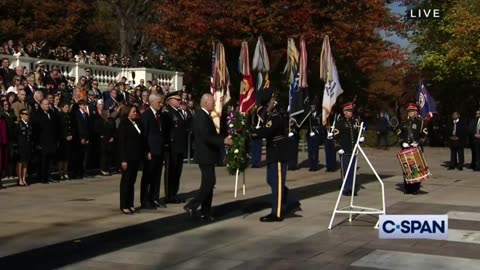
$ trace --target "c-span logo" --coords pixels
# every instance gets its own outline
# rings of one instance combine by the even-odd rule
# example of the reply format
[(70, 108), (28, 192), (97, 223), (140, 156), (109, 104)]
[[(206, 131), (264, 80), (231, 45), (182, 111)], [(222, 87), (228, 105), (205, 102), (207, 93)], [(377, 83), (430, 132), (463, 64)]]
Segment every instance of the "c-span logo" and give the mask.
[(380, 215), (379, 234), (379, 239), (428, 239), (443, 240), (447, 239), (448, 233), (448, 215)]

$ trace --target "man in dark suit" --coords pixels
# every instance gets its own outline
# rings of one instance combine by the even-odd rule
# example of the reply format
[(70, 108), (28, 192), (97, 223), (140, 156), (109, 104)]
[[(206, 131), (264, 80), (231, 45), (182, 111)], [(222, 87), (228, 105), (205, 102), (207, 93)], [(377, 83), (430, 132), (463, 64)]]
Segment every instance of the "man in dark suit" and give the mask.
[(145, 157), (144, 168), (141, 181), (141, 195), (140, 193), (141, 207), (144, 209), (166, 208), (164, 203), (160, 202), (160, 188), (161, 178), (164, 156), (164, 145), (166, 142), (165, 134), (163, 124), (163, 120), (161, 116), (161, 109), (163, 105), (163, 96), (154, 93), (149, 96), (149, 102), (150, 106), (142, 115), (143, 133), (143, 137), (145, 149)]
[(182, 203), (183, 201), (177, 196), (179, 189), (179, 184), (183, 166), (183, 160), (187, 153), (187, 114), (180, 107), (181, 96), (180, 96), (178, 91), (169, 93), (166, 97), (166, 100), (168, 104), (162, 115), (164, 121), (165, 131), (168, 147), (168, 152), (166, 153), (165, 184), (166, 203)]
[(56, 136), (56, 126), (55, 119), (56, 119), (49, 109), (49, 102), (47, 99), (43, 99), (40, 104), (41, 108), (34, 116), (33, 133), (35, 134), (37, 147), (40, 153), (41, 157), (40, 175), (40, 179), (42, 183), (47, 184), (51, 181), (50, 176), (50, 163), (56, 151), (56, 143), (57, 145)]
[(467, 127), (465, 123), (460, 118), (459, 112), (455, 111), (452, 115), (452, 121), (448, 124), (446, 138), (448, 138), (448, 142), (450, 149), (451, 157), (450, 161), (449, 170), (453, 170), (456, 166), (459, 170), (463, 170), (464, 160), (464, 147), (467, 137)]
[(195, 113), (193, 124), (193, 131), (195, 138), (196, 151), (195, 152), (195, 160), (199, 165), (201, 172), (201, 184), (200, 189), (195, 198), (190, 201), (184, 208), (192, 217), (196, 216), (197, 209), (201, 204), (201, 218), (205, 220), (212, 220), (210, 213), (214, 187), (216, 182), (215, 169), (215, 165), (220, 157), (219, 156), (220, 151), (224, 146), (224, 144), (231, 145), (232, 141), (230, 137), (224, 138), (217, 133), (213, 120), (210, 115), (214, 108), (214, 97), (210, 94), (204, 94), (201, 99), (201, 109)]
[(125, 83), (119, 82), (121, 83), (118, 83), (119, 90), (118, 90), (116, 99), (118, 102), (122, 102), (125, 104), (127, 104), (130, 98), (130, 94), (126, 91), (126, 88)]
[(90, 115), (87, 113), (87, 109), (88, 103), (84, 100), (80, 100), (78, 103), (79, 109), (74, 112), (77, 126), (76, 130), (77, 132), (77, 140), (78, 160), (76, 161), (75, 172), (76, 177), (82, 179), (85, 175), (86, 167), (87, 159), (86, 161), (87, 155), (86, 155), (90, 141), (91, 131)]
[(10, 64), (9, 59), (5, 58), (1, 59), (0, 75), (3, 79), (3, 83), (5, 88), (7, 89), (11, 84), (12, 86), (12, 81), (15, 75), (15, 72), (11, 69), (9, 67)]

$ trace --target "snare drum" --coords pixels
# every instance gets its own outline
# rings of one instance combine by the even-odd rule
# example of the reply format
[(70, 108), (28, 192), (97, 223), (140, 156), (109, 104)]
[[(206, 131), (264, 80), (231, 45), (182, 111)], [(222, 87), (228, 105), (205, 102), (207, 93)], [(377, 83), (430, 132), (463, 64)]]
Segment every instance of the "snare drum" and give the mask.
[(408, 184), (418, 183), (429, 178), (431, 175), (422, 153), (419, 148), (415, 147), (411, 147), (400, 151), (402, 152), (396, 153), (399, 160), (404, 174), (405, 180)]

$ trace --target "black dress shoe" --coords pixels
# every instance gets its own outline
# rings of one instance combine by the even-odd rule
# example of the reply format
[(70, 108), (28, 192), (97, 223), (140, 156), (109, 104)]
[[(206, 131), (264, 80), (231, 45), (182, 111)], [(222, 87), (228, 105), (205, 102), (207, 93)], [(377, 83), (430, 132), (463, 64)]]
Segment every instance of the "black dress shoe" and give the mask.
[(167, 206), (163, 203), (157, 200), (155, 200), (154, 202), (153, 200), (153, 205), (158, 208), (167, 208)]
[(197, 214), (196, 209), (193, 209), (187, 206), (184, 206), (183, 209), (187, 212), (190, 217), (193, 217), (191, 218), (197, 217)]
[(342, 194), (345, 196), (351, 196), (352, 194), (352, 192), (350, 191), (344, 191)]
[(185, 203), (185, 199), (182, 198), (178, 196), (175, 196), (174, 199), (175, 200), (179, 203)]
[(131, 210), (129, 209), (121, 209), (121, 212), (126, 215), (132, 215), (133, 214)]
[(202, 214), (200, 218), (204, 221), (208, 222), (212, 222), (216, 220), (210, 215), (206, 214), (203, 215)]
[(458, 167), (458, 170), (463, 171), (463, 167)]
[(156, 210), (157, 208), (151, 204), (149, 203), (145, 203), (141, 205), (141, 209), (150, 210)]
[(279, 222), (283, 221), (283, 218), (280, 218), (271, 214), (269, 214), (269, 215), (261, 217), (260, 220), (262, 222)]
[(179, 199), (177, 198), (173, 198), (165, 200), (166, 203), (169, 204), (179, 204), (183, 202)]

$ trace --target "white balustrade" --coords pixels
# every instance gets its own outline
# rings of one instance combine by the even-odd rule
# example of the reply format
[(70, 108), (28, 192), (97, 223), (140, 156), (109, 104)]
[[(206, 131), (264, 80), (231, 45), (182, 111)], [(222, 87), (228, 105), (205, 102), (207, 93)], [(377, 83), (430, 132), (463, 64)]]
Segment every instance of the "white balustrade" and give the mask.
[(27, 72), (34, 71), (38, 64), (43, 64), (48, 71), (53, 67), (57, 67), (66, 78), (75, 77), (76, 83), (77, 83), (80, 77), (85, 75), (85, 69), (89, 68), (94, 78), (98, 80), (100, 87), (105, 87), (111, 82), (118, 82), (122, 77), (126, 77), (128, 81), (134, 85), (138, 85), (141, 78), (146, 82), (150, 80), (157, 80), (160, 85), (165, 85), (170, 87), (170, 89), (179, 90), (182, 88), (183, 82), (183, 72), (161, 70), (148, 68), (129, 68), (113, 67), (98, 65), (93, 65), (81, 63), (60, 61), (46, 59), (26, 57), (8, 55), (0, 54), (0, 59), (7, 58), (10, 62), (10, 68), (14, 68), (18, 66), (24, 66)]

